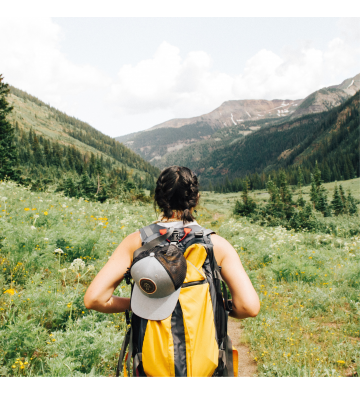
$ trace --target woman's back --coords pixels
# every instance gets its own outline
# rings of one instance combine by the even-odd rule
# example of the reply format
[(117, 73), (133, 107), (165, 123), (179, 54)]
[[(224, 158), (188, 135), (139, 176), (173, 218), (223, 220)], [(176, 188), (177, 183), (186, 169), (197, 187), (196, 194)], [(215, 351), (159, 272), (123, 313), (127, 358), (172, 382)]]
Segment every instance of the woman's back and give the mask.
[[(197, 178), (189, 169), (174, 166), (163, 171), (158, 179), (155, 194), (155, 201), (162, 212), (161, 220), (126, 237), (91, 284), (84, 298), (86, 307), (100, 311), (112, 313), (133, 309), (131, 340), (132, 347), (131, 354), (136, 359), (139, 375), (154, 376), (210, 376), (220, 370), (221, 360), (225, 351), (224, 330), (225, 311), (221, 293), (220, 281), (221, 276), (226, 283), (232, 296), (232, 308), (230, 315), (237, 318), (256, 317), (260, 308), (259, 299), (240, 261), (238, 254), (226, 240), (210, 231), (206, 231), (196, 222), (193, 213), (199, 199)], [(131, 299), (114, 297), (113, 292), (125, 276), (132, 279), (134, 288)]]

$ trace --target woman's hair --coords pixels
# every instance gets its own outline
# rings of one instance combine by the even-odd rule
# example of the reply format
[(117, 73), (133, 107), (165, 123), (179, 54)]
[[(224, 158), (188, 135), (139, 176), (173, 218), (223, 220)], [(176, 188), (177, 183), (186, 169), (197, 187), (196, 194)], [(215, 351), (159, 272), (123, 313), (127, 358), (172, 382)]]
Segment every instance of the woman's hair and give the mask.
[(156, 203), (166, 218), (171, 218), (174, 210), (181, 210), (182, 214), (181, 218), (184, 223), (194, 221), (194, 218), (190, 211), (194, 207), (198, 204), (199, 192), (197, 176), (187, 167), (175, 166), (171, 166), (162, 171), (156, 183), (155, 194), (155, 200), (154, 204), (156, 209)]

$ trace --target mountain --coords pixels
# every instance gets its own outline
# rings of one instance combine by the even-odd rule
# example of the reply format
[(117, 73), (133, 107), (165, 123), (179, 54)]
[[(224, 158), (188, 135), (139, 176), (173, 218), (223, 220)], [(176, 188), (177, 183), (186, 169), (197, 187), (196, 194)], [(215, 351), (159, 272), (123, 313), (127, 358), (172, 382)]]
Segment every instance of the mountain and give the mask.
[[(281, 168), (301, 165), (311, 170), (317, 160), (322, 168), (327, 164), (333, 174), (328, 181), (352, 178), (354, 175), (360, 176), (359, 161), (359, 138), (360, 134), (359, 119), (359, 91), (356, 94), (340, 105), (330, 110), (315, 114), (309, 114), (297, 119), (287, 120), (277, 125), (268, 126), (249, 135), (235, 139), (230, 143), (221, 144), (198, 158), (188, 156), (184, 153), (183, 158), (188, 161), (185, 165), (191, 164), (193, 169), (199, 174), (202, 185), (206, 185), (210, 182), (215, 183), (222, 183), (226, 175), (231, 181), (235, 178), (244, 178), (247, 174), (262, 173), (268, 174)], [(331, 169), (335, 166), (336, 170)]]
[(68, 171), (76, 170), (78, 174), (82, 174), (82, 168), (97, 157), (106, 165), (108, 169), (119, 168), (124, 174), (128, 174), (133, 179), (146, 180), (152, 185), (159, 172), (158, 168), (153, 166), (128, 148), (114, 139), (105, 135), (88, 124), (66, 114), (54, 108), (31, 95), (10, 85), (10, 93), (7, 98), (8, 102), (14, 107), (9, 119), (16, 129), (16, 135), (19, 140), (19, 151), (21, 164), (36, 172), (36, 167), (30, 165), (31, 160), (35, 162), (33, 138), (28, 134), (31, 130), (40, 145), (39, 154), (43, 161), (44, 167), (48, 168), (52, 164), (46, 163), (44, 149), (49, 150), (44, 146), (51, 145), (59, 152), (60, 159), (59, 166), (62, 171)]
[(187, 163), (192, 168), (195, 164), (193, 160), (198, 161), (214, 149), (233, 143), (235, 139), (239, 139), (254, 132), (285, 121), (297, 119), (306, 115), (327, 111), (341, 104), (354, 94), (360, 87), (360, 73), (354, 77), (346, 80), (340, 84), (321, 89), (300, 100), (234, 100), (225, 102), (219, 107), (210, 113), (196, 117), (184, 119), (174, 119), (163, 123), (141, 132), (134, 133), (115, 138), (120, 141), (154, 165), (163, 168), (170, 165)]

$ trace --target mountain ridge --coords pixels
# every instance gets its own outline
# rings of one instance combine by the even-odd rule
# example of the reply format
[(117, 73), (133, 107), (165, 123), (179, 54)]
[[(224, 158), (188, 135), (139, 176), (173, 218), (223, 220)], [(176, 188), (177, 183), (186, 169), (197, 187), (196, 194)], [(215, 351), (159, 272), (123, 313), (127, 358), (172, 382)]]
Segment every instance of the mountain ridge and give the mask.
[(208, 147), (225, 138), (229, 130), (237, 129), (237, 134), (231, 133), (235, 139), (252, 133), (262, 128), (277, 124), (283, 120), (300, 118), (308, 114), (319, 113), (329, 110), (341, 104), (354, 94), (360, 87), (360, 73), (355, 76), (345, 79), (342, 83), (319, 89), (303, 99), (293, 100), (282, 100), (278, 99), (268, 100), (230, 100), (223, 103), (217, 108), (209, 113), (197, 117), (187, 118), (179, 118), (167, 121), (145, 130), (116, 138), (155, 166), (161, 168), (177, 163), (177, 158), (190, 147), (201, 145), (204, 141), (209, 142)]

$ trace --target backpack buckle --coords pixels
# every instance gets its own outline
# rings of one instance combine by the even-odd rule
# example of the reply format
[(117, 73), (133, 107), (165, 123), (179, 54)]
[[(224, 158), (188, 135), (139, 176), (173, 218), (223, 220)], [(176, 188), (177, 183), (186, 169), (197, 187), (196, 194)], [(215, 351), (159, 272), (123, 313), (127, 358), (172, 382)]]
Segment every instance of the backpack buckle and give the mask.
[(198, 231), (194, 233), (195, 237), (198, 238), (203, 237), (203, 231)]
[(180, 233), (178, 229), (175, 229), (169, 239), (170, 242), (173, 243), (178, 243), (180, 239)]

